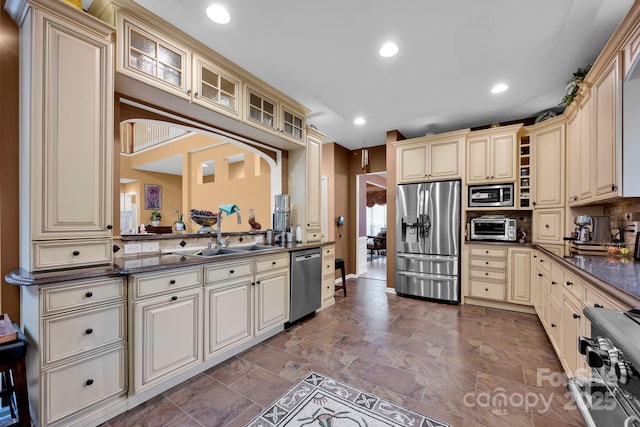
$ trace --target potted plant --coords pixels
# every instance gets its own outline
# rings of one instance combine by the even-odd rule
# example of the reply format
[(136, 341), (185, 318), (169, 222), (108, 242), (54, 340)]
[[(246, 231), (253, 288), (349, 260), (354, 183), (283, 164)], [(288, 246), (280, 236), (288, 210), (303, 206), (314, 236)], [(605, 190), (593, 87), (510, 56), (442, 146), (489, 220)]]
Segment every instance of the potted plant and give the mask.
[(186, 226), (184, 222), (183, 221), (183, 215), (184, 214), (180, 213), (177, 220), (174, 223), (177, 232), (178, 231), (184, 231)]
[(151, 223), (152, 221), (152, 226), (156, 227), (159, 226), (162, 216), (160, 212), (157, 210), (155, 210), (151, 213), (150, 217)]

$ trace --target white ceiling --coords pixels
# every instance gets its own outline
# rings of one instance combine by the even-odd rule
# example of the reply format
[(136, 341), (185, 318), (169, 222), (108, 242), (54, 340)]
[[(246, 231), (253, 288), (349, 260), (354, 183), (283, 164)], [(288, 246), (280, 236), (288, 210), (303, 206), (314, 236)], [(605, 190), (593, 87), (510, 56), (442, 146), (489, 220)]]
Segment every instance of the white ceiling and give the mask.
[[(576, 69), (592, 63), (632, 4), (634, 0), (451, 0), (447, 1), (425, 0), (259, 0), (134, 0), (139, 4), (311, 109), (308, 121), (327, 135), (325, 142), (334, 142), (351, 149), (385, 144), (386, 131), (396, 129), (407, 137), (411, 137), (535, 116), (543, 111), (558, 107), (567, 81)], [(205, 7), (217, 2), (227, 7), (232, 21), (226, 25), (213, 24), (206, 16)], [(381, 58), (377, 52), (382, 43), (391, 40), (400, 46), (399, 54), (392, 58)], [(500, 81), (511, 86), (507, 92), (494, 96), (489, 89)], [(363, 116), (368, 122), (362, 126), (352, 124), (356, 116)]]

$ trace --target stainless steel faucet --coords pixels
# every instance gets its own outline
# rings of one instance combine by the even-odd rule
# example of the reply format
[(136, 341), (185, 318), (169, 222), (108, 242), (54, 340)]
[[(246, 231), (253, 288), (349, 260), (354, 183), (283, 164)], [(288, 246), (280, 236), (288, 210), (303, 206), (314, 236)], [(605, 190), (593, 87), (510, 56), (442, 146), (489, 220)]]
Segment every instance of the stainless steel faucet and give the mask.
[[(218, 213), (217, 228), (217, 237), (216, 235), (217, 243), (217, 247), (228, 247), (228, 239), (222, 239), (221, 225), (224, 211), (220, 209)], [(235, 213), (237, 216), (237, 224), (241, 224), (241, 217), (239, 209), (234, 209), (232, 213)]]

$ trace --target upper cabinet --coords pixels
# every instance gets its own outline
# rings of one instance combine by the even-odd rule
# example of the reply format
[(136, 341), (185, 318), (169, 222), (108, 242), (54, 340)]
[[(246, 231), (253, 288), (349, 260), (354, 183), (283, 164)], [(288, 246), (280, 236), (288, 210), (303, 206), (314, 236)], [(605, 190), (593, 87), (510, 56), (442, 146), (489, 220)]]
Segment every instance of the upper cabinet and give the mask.
[(502, 128), (495, 128), (479, 131), (471, 132), (467, 140), (467, 155), (466, 159), (467, 171), (466, 184), (476, 184), (515, 181), (515, 170), (517, 162), (516, 155), (517, 132), (523, 125), (514, 125)]
[(240, 113), (241, 85), (239, 78), (229, 71), (222, 68), (202, 56), (195, 54), (193, 58), (193, 75), (195, 90), (192, 101), (207, 108), (211, 108), (229, 115), (239, 117)]
[(29, 179), (21, 180), (21, 205), (32, 215), (23, 215), (20, 228), (33, 241), (28, 250), (22, 252), (21, 267), (30, 271), (109, 263), (111, 259), (113, 184), (113, 45), (111, 39), (114, 29), (89, 15), (62, 2), (47, 2), (12, 0), (7, 2), (6, 9), (21, 28), (21, 95), (22, 109), (20, 136), (22, 170), (30, 173)]
[(594, 146), (591, 136), (593, 122), (591, 105), (592, 98), (588, 93), (584, 99), (576, 100), (579, 104), (567, 119), (566, 130), (566, 180), (567, 202), (569, 206), (577, 205), (592, 197), (594, 178), (592, 173), (595, 157), (593, 152)]
[(531, 144), (533, 152), (533, 157), (532, 161), (534, 169), (533, 177), (534, 183), (532, 190), (532, 204), (534, 209), (558, 207), (564, 207), (565, 172), (565, 126), (563, 117), (558, 117), (527, 128), (531, 135)]
[(461, 178), (464, 161), (464, 155), (460, 153), (469, 130), (458, 131), (401, 141), (395, 143), (397, 164), (396, 169), (398, 183), (434, 180)]

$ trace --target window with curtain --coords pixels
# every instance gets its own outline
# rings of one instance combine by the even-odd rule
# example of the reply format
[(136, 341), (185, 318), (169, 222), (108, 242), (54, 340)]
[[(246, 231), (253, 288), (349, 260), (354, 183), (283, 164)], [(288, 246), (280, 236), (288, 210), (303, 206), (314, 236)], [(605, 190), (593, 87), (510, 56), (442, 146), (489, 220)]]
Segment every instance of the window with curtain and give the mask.
[(381, 228), (387, 228), (387, 205), (380, 205), (376, 204), (371, 207), (366, 207), (366, 213), (367, 235), (371, 236), (375, 236), (379, 232)]

